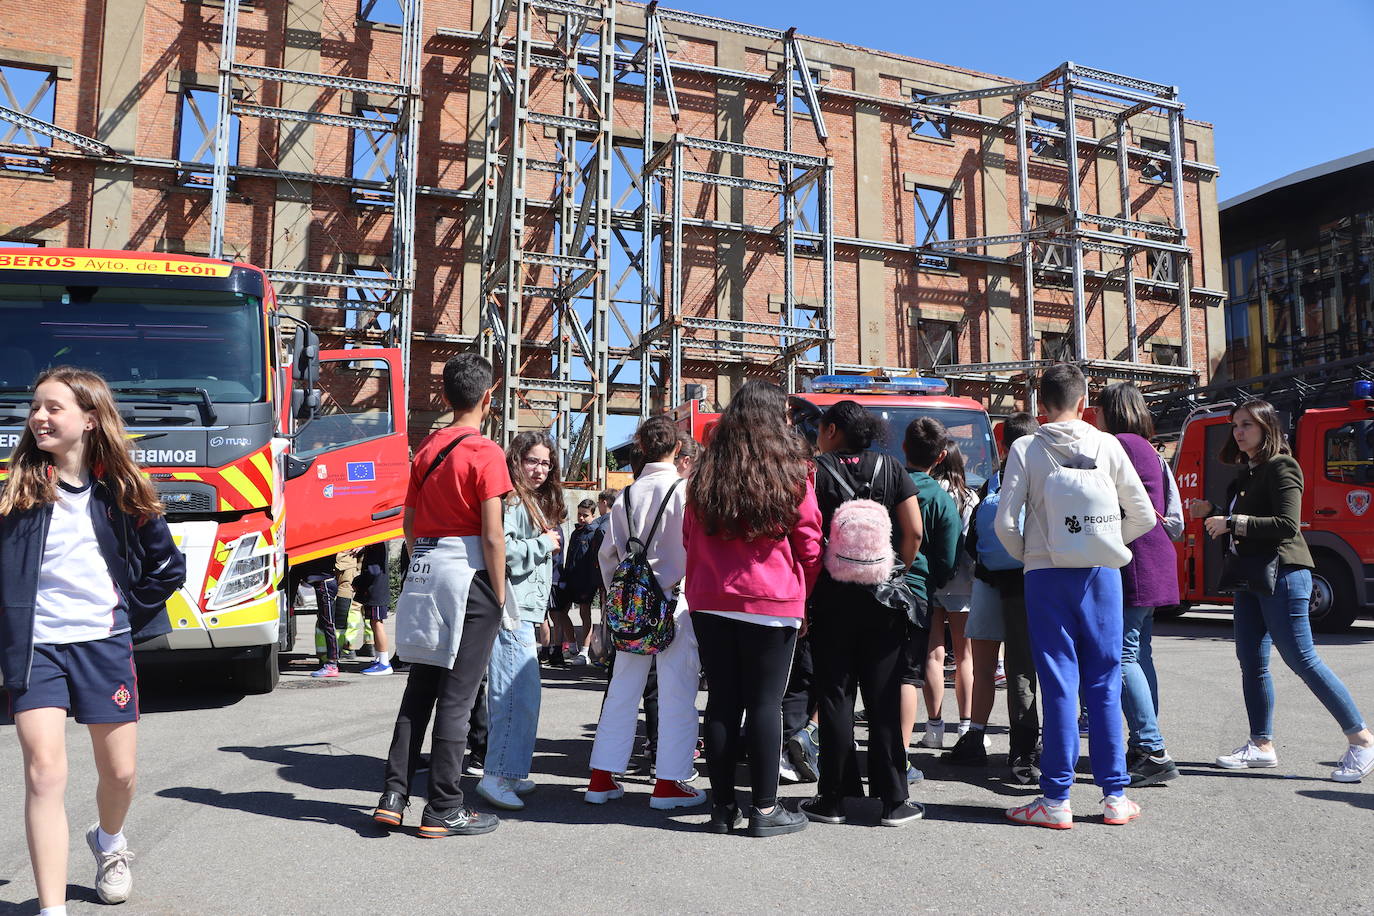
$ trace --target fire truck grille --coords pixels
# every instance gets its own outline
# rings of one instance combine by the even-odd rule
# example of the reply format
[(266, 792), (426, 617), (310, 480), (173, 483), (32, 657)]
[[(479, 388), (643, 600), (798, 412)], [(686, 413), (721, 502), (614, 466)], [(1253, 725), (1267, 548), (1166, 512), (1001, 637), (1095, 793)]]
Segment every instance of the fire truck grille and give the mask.
[(157, 490), (167, 512), (172, 515), (188, 513), (207, 513), (214, 512), (216, 508), (215, 491), (210, 485), (179, 481), (171, 484), (158, 483)]

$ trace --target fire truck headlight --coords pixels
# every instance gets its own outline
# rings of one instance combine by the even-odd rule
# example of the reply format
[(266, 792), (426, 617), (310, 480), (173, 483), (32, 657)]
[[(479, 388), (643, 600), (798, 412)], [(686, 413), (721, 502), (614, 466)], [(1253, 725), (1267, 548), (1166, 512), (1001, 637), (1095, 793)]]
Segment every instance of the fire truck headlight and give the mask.
[(260, 540), (259, 534), (251, 533), (240, 538), (234, 546), (233, 551), (208, 605), (210, 609), (221, 609), (255, 595), (267, 587), (271, 574), (271, 557), (269, 552), (257, 552)]

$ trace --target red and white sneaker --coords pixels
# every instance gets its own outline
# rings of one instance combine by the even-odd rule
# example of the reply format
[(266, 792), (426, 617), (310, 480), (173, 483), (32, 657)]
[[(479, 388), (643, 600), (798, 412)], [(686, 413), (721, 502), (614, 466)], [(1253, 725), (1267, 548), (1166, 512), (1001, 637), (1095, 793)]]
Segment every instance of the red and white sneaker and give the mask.
[(1107, 796), (1103, 798), (1104, 812), (1104, 823), (1111, 825), (1123, 825), (1140, 816), (1141, 810), (1139, 804), (1122, 795)]
[(624, 789), (609, 771), (593, 769), (588, 787), (584, 795), (585, 801), (592, 804), (603, 804), (611, 800), (621, 798), (624, 794)]
[(1053, 802), (1044, 797), (1038, 797), (1028, 804), (1007, 809), (1006, 816), (1010, 821), (1021, 824), (1057, 829), (1072, 829), (1073, 821), (1069, 801)]
[(655, 809), (663, 810), (686, 807), (692, 807), (703, 803), (706, 799), (706, 793), (693, 787), (685, 782), (659, 779), (656, 783), (655, 788), (650, 800), (650, 806)]

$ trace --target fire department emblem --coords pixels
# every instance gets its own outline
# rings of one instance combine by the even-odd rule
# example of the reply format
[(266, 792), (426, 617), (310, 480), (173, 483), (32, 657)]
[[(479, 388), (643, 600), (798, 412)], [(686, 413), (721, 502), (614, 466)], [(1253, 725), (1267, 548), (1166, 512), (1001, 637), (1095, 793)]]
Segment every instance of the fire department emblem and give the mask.
[(1356, 490), (1347, 493), (1347, 503), (1348, 507), (1353, 514), (1358, 517), (1364, 515), (1370, 507), (1374, 494), (1366, 490)]
[(123, 710), (132, 699), (132, 695), (125, 684), (121, 684), (112, 696), (112, 700)]

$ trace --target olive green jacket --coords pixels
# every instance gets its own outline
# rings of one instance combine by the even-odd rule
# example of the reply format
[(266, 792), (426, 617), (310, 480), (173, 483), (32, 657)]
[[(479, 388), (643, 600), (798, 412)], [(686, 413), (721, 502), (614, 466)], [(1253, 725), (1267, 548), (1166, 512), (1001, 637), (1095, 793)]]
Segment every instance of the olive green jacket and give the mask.
[(1270, 556), (1277, 550), (1280, 564), (1311, 568), (1314, 564), (1302, 532), (1301, 512), (1304, 481), (1300, 466), (1291, 455), (1278, 455), (1258, 466), (1244, 468), (1228, 489), (1228, 506), (1234, 497), (1234, 506), (1230, 511), (1237, 554), (1251, 556)]

